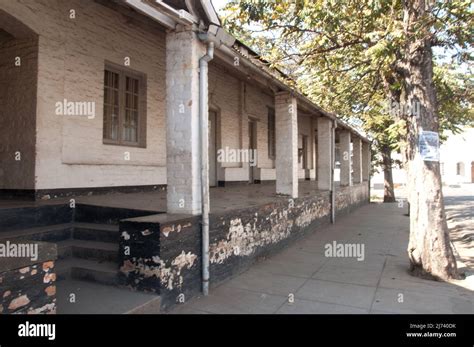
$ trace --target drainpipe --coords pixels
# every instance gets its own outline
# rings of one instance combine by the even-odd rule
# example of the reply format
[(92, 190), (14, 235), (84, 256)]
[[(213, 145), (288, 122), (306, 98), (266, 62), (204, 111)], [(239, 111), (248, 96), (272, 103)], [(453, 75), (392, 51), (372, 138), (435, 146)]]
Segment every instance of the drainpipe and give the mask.
[(335, 191), (335, 181), (334, 177), (335, 169), (335, 130), (337, 126), (337, 121), (333, 119), (333, 122), (331, 134), (331, 223), (335, 224), (335, 216), (336, 212), (335, 199), (336, 192)]
[(209, 213), (210, 209), (209, 186), (209, 181), (208, 142), (208, 62), (213, 59), (214, 49), (214, 42), (207, 42), (207, 52), (199, 61), (199, 105), (200, 127), (200, 131), (201, 149), (200, 153), (201, 171), (201, 183), (202, 229), (202, 290), (204, 295), (207, 296), (209, 291)]

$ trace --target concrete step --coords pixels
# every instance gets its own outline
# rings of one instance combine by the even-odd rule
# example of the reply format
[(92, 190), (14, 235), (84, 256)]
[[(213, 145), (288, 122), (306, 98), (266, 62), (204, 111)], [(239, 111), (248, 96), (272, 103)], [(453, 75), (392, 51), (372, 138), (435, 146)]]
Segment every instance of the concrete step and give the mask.
[(69, 204), (60, 204), (36, 206), (5, 208), (0, 209), (0, 233), (7, 231), (27, 229), (28, 228), (40, 227), (68, 223), (72, 222), (74, 209), (70, 208)]
[(97, 241), (102, 242), (115, 243), (119, 243), (119, 226), (117, 225), (104, 224), (86, 223), (74, 223), (73, 238), (79, 240)]
[(17, 230), (13, 230), (0, 232), (0, 240), (28, 240), (50, 242), (58, 242), (69, 239), (71, 238), (73, 230), (73, 223), (66, 223), (64, 224), (59, 224), (46, 226), (27, 228)]
[(118, 262), (118, 244), (105, 242), (104, 242), (71, 239), (57, 242), (58, 254), (58, 259), (64, 259), (70, 257), (85, 259), (102, 262)]
[(99, 205), (81, 204), (77, 204), (75, 211), (74, 221), (80, 223), (90, 223), (109, 224), (113, 224), (117, 225), (120, 220), (130, 218), (145, 216), (158, 213), (156, 211), (138, 210), (126, 208), (110, 207)]
[(59, 281), (72, 279), (77, 280), (81, 280), (100, 283), (107, 285), (118, 285), (119, 283), (117, 274), (118, 270), (118, 264), (111, 262), (102, 262), (86, 259), (72, 257), (70, 258), (57, 261), (56, 268), (56, 273)]

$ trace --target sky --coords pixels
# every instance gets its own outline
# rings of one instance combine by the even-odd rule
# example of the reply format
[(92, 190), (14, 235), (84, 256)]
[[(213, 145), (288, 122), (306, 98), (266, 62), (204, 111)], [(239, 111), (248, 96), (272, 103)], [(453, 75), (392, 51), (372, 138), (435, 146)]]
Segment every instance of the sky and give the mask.
[(215, 7), (216, 11), (220, 11), (229, 1), (230, 0), (212, 0), (213, 6)]

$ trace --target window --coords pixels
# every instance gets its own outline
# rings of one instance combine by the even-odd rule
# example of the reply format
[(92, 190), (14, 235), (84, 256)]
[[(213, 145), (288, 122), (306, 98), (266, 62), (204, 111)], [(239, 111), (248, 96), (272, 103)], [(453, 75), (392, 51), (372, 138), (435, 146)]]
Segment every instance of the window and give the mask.
[(275, 159), (276, 155), (276, 138), (275, 134), (276, 132), (275, 117), (275, 113), (274, 109), (270, 108), (268, 108), (268, 157), (271, 159)]
[(145, 147), (145, 125), (146, 120), (145, 113), (146, 106), (145, 87), (145, 76), (125, 69), (107, 65), (105, 69), (104, 78), (104, 96), (103, 137), (104, 143), (109, 144)]
[(458, 162), (456, 166), (456, 175), (464, 176), (465, 172), (464, 174), (464, 163), (462, 162)]

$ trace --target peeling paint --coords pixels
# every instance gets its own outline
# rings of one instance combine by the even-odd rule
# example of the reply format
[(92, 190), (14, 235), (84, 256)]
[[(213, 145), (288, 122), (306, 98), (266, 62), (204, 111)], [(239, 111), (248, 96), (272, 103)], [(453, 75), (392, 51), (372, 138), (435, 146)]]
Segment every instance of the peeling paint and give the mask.
[(165, 262), (161, 261), (161, 269), (160, 276), (161, 282), (168, 290), (172, 290), (176, 287), (181, 289), (183, 282), (183, 278), (180, 272), (185, 268), (190, 269), (194, 264), (197, 258), (197, 255), (190, 252), (186, 253), (183, 250), (171, 263), (171, 267), (166, 267)]
[(125, 231), (123, 231), (121, 235), (121, 237), (125, 240), (130, 240), (130, 235)]
[[(277, 243), (289, 237), (294, 227), (299, 229), (308, 227), (312, 222), (330, 214), (330, 206), (327, 200), (323, 199), (319, 199), (314, 201), (302, 200), (295, 204), (294, 202), (283, 205), (271, 205), (265, 206), (266, 211), (271, 209), (271, 212), (252, 213), (250, 220), (245, 221), (241, 217), (230, 219), (229, 224), (228, 231), (225, 239), (217, 241), (210, 245), (210, 260), (212, 264), (223, 264), (230, 256), (251, 256), (258, 248)], [(225, 225), (225, 221), (221, 224)]]
[(270, 226), (260, 231), (261, 219), (257, 215), (253, 220), (244, 224), (240, 218), (231, 219), (226, 239), (210, 245), (210, 262), (220, 264), (233, 255), (244, 256), (248, 256), (255, 252), (256, 249), (271, 243), (276, 243), (288, 237), (291, 231), (293, 225), (293, 221), (286, 218), (288, 214), (287, 210), (281, 212), (274, 210), (270, 215)]
[(189, 222), (183, 225), (180, 224), (174, 225), (165, 226), (162, 230), (162, 234), (166, 237), (168, 237), (170, 233), (175, 231), (179, 233), (185, 228), (191, 227), (193, 225)]
[(141, 233), (143, 236), (147, 236), (153, 233), (148, 229), (145, 230), (141, 231)]
[[(133, 258), (124, 262), (120, 270), (124, 273), (132, 271), (136, 271), (137, 273), (145, 278), (155, 277), (160, 279), (161, 284), (169, 290), (173, 290), (175, 288), (181, 288), (183, 283), (182, 269), (190, 269), (194, 264), (198, 256), (190, 252), (186, 253), (182, 250), (181, 254), (174, 258), (169, 265), (158, 256), (154, 256), (150, 259), (146, 258)], [(152, 260), (155, 265), (150, 265), (150, 260)]]

